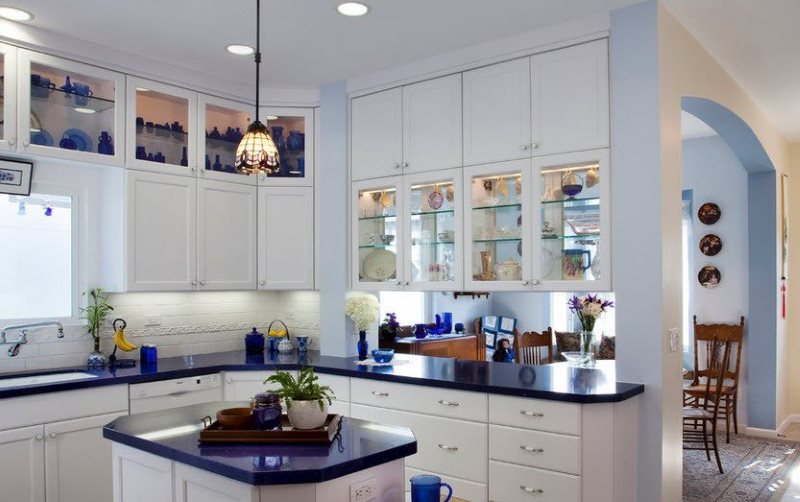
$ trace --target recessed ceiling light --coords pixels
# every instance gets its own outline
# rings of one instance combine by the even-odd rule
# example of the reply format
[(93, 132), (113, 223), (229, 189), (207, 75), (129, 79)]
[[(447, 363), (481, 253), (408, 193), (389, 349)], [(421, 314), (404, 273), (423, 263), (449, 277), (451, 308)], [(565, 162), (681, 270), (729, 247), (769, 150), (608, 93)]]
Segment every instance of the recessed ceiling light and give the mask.
[(2, 6), (0, 9), (0, 18), (1, 18), (13, 21), (22, 22), (31, 21), (34, 17), (30, 12), (16, 8), (6, 6)]
[(279, 117), (275, 115), (267, 115), (266, 118), (268, 120), (275, 120), (279, 119)]
[(96, 113), (96, 110), (90, 108), (82, 107), (77, 107), (73, 109), (77, 112), (85, 114), (92, 114)]
[(231, 44), (226, 47), (226, 50), (231, 53), (237, 55), (249, 55), (254, 53), (254, 48), (250, 46), (238, 44)]
[(345, 2), (337, 5), (337, 10), (340, 14), (351, 17), (355, 17), (362, 16), (368, 13), (369, 7), (365, 4), (357, 2)]

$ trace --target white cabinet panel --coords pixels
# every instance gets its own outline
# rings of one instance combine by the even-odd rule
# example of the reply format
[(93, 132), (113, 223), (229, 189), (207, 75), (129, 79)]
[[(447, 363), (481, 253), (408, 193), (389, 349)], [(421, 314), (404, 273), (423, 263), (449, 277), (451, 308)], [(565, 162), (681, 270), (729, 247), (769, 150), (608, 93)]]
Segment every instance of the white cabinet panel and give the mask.
[(174, 485), (175, 493), (175, 502), (258, 502), (259, 498), (257, 488), (253, 486), (215, 475), (207, 471), (196, 469), (181, 463), (175, 462), (175, 477)]
[(130, 171), (126, 173), (126, 285), (128, 291), (193, 290), (196, 277), (196, 186), (194, 178), (153, 173)]
[(321, 373), (317, 372), (316, 374), (319, 378), (319, 383), (330, 387), (335, 395), (337, 400), (350, 401), (350, 377)]
[(402, 160), (402, 91), (400, 87), (356, 98), (351, 101), (351, 180), (360, 180), (393, 175), (400, 172)]
[(198, 248), (198, 282), (200, 290), (217, 290), (232, 289), (239, 290), (256, 289), (256, 235), (257, 187), (209, 180), (198, 180), (197, 244)]
[(260, 187), (258, 193), (258, 289), (276, 289), (280, 290), (297, 289), (309, 290), (314, 288), (314, 210), (313, 189), (309, 187), (284, 187), (274, 188)]
[(463, 116), (464, 164), (468, 165), (530, 157), (531, 126), (530, 103), (530, 58), (523, 58), (468, 71), (463, 74)]
[(567, 48), (535, 55), (531, 60), (532, 104), (534, 156), (607, 147), (609, 143), (609, 96), (607, 40), (604, 39)]
[(265, 391), (267, 387), (263, 382), (267, 378), (275, 373), (274, 371), (259, 371), (255, 372), (229, 372), (224, 374), (224, 380), (223, 395), (225, 401), (249, 401), (256, 394)]
[(114, 493), (113, 502), (173, 502), (173, 464), (171, 460), (117, 443), (112, 443), (113, 465), (113, 475)]
[[(506, 502), (526, 502), (533, 500), (540, 502), (581, 502), (581, 483), (579, 477), (565, 474), (492, 461), (489, 461), (489, 476), (491, 480), (489, 487), (489, 497), (491, 501)], [(591, 500), (590, 496), (587, 500)]]
[(581, 473), (581, 441), (579, 437), (536, 431), (519, 429), (494, 425), (490, 425), (489, 431), (490, 459), (563, 472), (577, 475)]
[(400, 384), (367, 379), (352, 379), (351, 384), (352, 402), (372, 406), (395, 409), (461, 419), (485, 422), (487, 418), (487, 395), (483, 393), (456, 390), (434, 387)]
[(44, 436), (44, 426), (34, 426), (0, 432), (0, 459), (2, 459), (0, 471), (0, 498), (5, 501), (24, 502), (45, 502)]
[(405, 173), (437, 170), (460, 166), (462, 162), (462, 109), (461, 74), (456, 74), (402, 87), (402, 97), (403, 107), (403, 165)]
[(48, 502), (106, 502), (113, 499), (112, 471), (112, 443), (101, 436), (103, 426), (126, 413), (118, 413), (47, 424), (45, 426), (45, 446), (46, 498)]

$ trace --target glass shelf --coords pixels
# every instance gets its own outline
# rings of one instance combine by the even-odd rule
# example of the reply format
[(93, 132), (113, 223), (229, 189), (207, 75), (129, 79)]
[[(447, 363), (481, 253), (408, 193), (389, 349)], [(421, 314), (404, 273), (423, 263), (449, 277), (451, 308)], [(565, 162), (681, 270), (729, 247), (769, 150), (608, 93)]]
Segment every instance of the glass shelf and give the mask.
[(489, 206), (485, 206), (473, 207), (473, 211), (482, 210), (498, 209), (509, 208), (517, 208), (517, 209), (521, 208), (521, 203), (512, 203), (510, 204), (501, 204)]
[(375, 244), (359, 245), (359, 249), (383, 249), (396, 247), (396, 243), (392, 243), (390, 244)]
[[(74, 109), (77, 108), (102, 112), (114, 108), (115, 104), (115, 100), (92, 96), (84, 96), (62, 90), (58, 88), (52, 88), (31, 84), (31, 100), (49, 105), (53, 104)], [(87, 101), (83, 102), (84, 98)]]
[(360, 217), (358, 219), (359, 221), (376, 220), (383, 220), (392, 218), (396, 218), (396, 215), (382, 215), (380, 216)]
[(486, 239), (476, 239), (472, 241), (475, 243), (484, 243), (507, 242), (518, 242), (522, 240), (521, 236), (514, 238), (508, 238)]
[(567, 236), (547, 237), (542, 237), (541, 240), (544, 241), (554, 241), (576, 239), (592, 239), (601, 237), (599, 233), (592, 233), (594, 234), (576, 235)]
[(430, 242), (418, 242), (412, 243), (412, 246), (428, 246), (449, 245), (453, 245), (456, 243), (453, 241), (432, 241)]
[(174, 131), (164, 128), (159, 129), (155, 128), (151, 131), (145, 127), (137, 126), (137, 130), (136, 132), (137, 138), (146, 139), (150, 139), (182, 146), (187, 145), (188, 136), (188, 132)]
[(450, 209), (448, 210), (425, 211), (416, 212), (412, 212), (410, 216), (423, 216), (427, 215), (448, 214), (454, 214), (454, 209)]
[[(599, 201), (599, 197), (589, 197), (585, 198), (575, 198), (569, 199), (553, 200), (541, 201), (541, 204), (545, 205), (548, 204), (558, 204), (562, 205), (568, 203), (590, 201)], [(586, 207), (595, 207), (598, 205), (589, 205)], [(578, 207), (583, 207), (581, 206), (575, 206)]]

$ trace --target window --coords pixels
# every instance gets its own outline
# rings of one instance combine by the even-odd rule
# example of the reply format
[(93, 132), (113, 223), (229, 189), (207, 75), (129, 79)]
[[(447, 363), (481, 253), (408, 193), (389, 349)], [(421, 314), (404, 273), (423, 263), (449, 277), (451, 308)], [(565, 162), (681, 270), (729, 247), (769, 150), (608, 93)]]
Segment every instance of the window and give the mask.
[(430, 295), (423, 292), (380, 292), (379, 296), (380, 306), (380, 317), (381, 323), (387, 313), (392, 312), (396, 314), (398, 322), (402, 325), (410, 325), (425, 322), (432, 322), (428, 319)]
[(70, 196), (33, 193), (27, 197), (7, 195), (0, 195), (0, 264), (0, 319), (64, 318), (73, 316), (74, 293), (73, 270), (74, 257), (73, 246), (73, 204)]
[(688, 353), (690, 349), (691, 337), (693, 329), (690, 323), (690, 310), (692, 302), (692, 287), (694, 283), (692, 277), (692, 244), (693, 240), (692, 235), (692, 190), (684, 190), (682, 198), (682, 296), (682, 304), (683, 334), (682, 338), (683, 346), (683, 352)]
[[(577, 332), (581, 330), (580, 320), (569, 310), (568, 301), (573, 295), (583, 296), (587, 293), (550, 293), (550, 318), (551, 326), (554, 331), (566, 331)], [(602, 315), (595, 323), (594, 332), (596, 336), (604, 335), (611, 337), (615, 336), (615, 309), (612, 308)], [(614, 293), (596, 293), (604, 300), (616, 301)]]

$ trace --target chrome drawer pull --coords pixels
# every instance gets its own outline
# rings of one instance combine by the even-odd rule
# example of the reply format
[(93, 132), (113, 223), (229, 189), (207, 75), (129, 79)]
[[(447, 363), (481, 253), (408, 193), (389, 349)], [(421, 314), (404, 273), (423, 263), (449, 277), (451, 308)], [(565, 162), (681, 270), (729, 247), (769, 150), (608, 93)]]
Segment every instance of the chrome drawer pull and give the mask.
[(542, 448), (534, 448), (524, 445), (520, 445), (520, 449), (521, 449), (528, 452), (535, 453), (544, 453), (544, 449)]
[(520, 413), (524, 416), (539, 418), (543, 418), (544, 414), (540, 412), (536, 412), (525, 410), (521, 410)]
[(441, 449), (448, 451), (458, 451), (459, 449), (458, 447), (445, 445), (443, 444), (438, 444), (438, 447)]
[(372, 391), (372, 394), (379, 397), (388, 397), (390, 393), (386, 392)]
[(459, 402), (448, 401), (444, 400), (439, 400), (438, 402), (443, 405), (456, 407), (459, 406)]
[(529, 487), (524, 485), (520, 485), (520, 489), (528, 493), (533, 494), (543, 494), (544, 492), (542, 489), (534, 488)]

